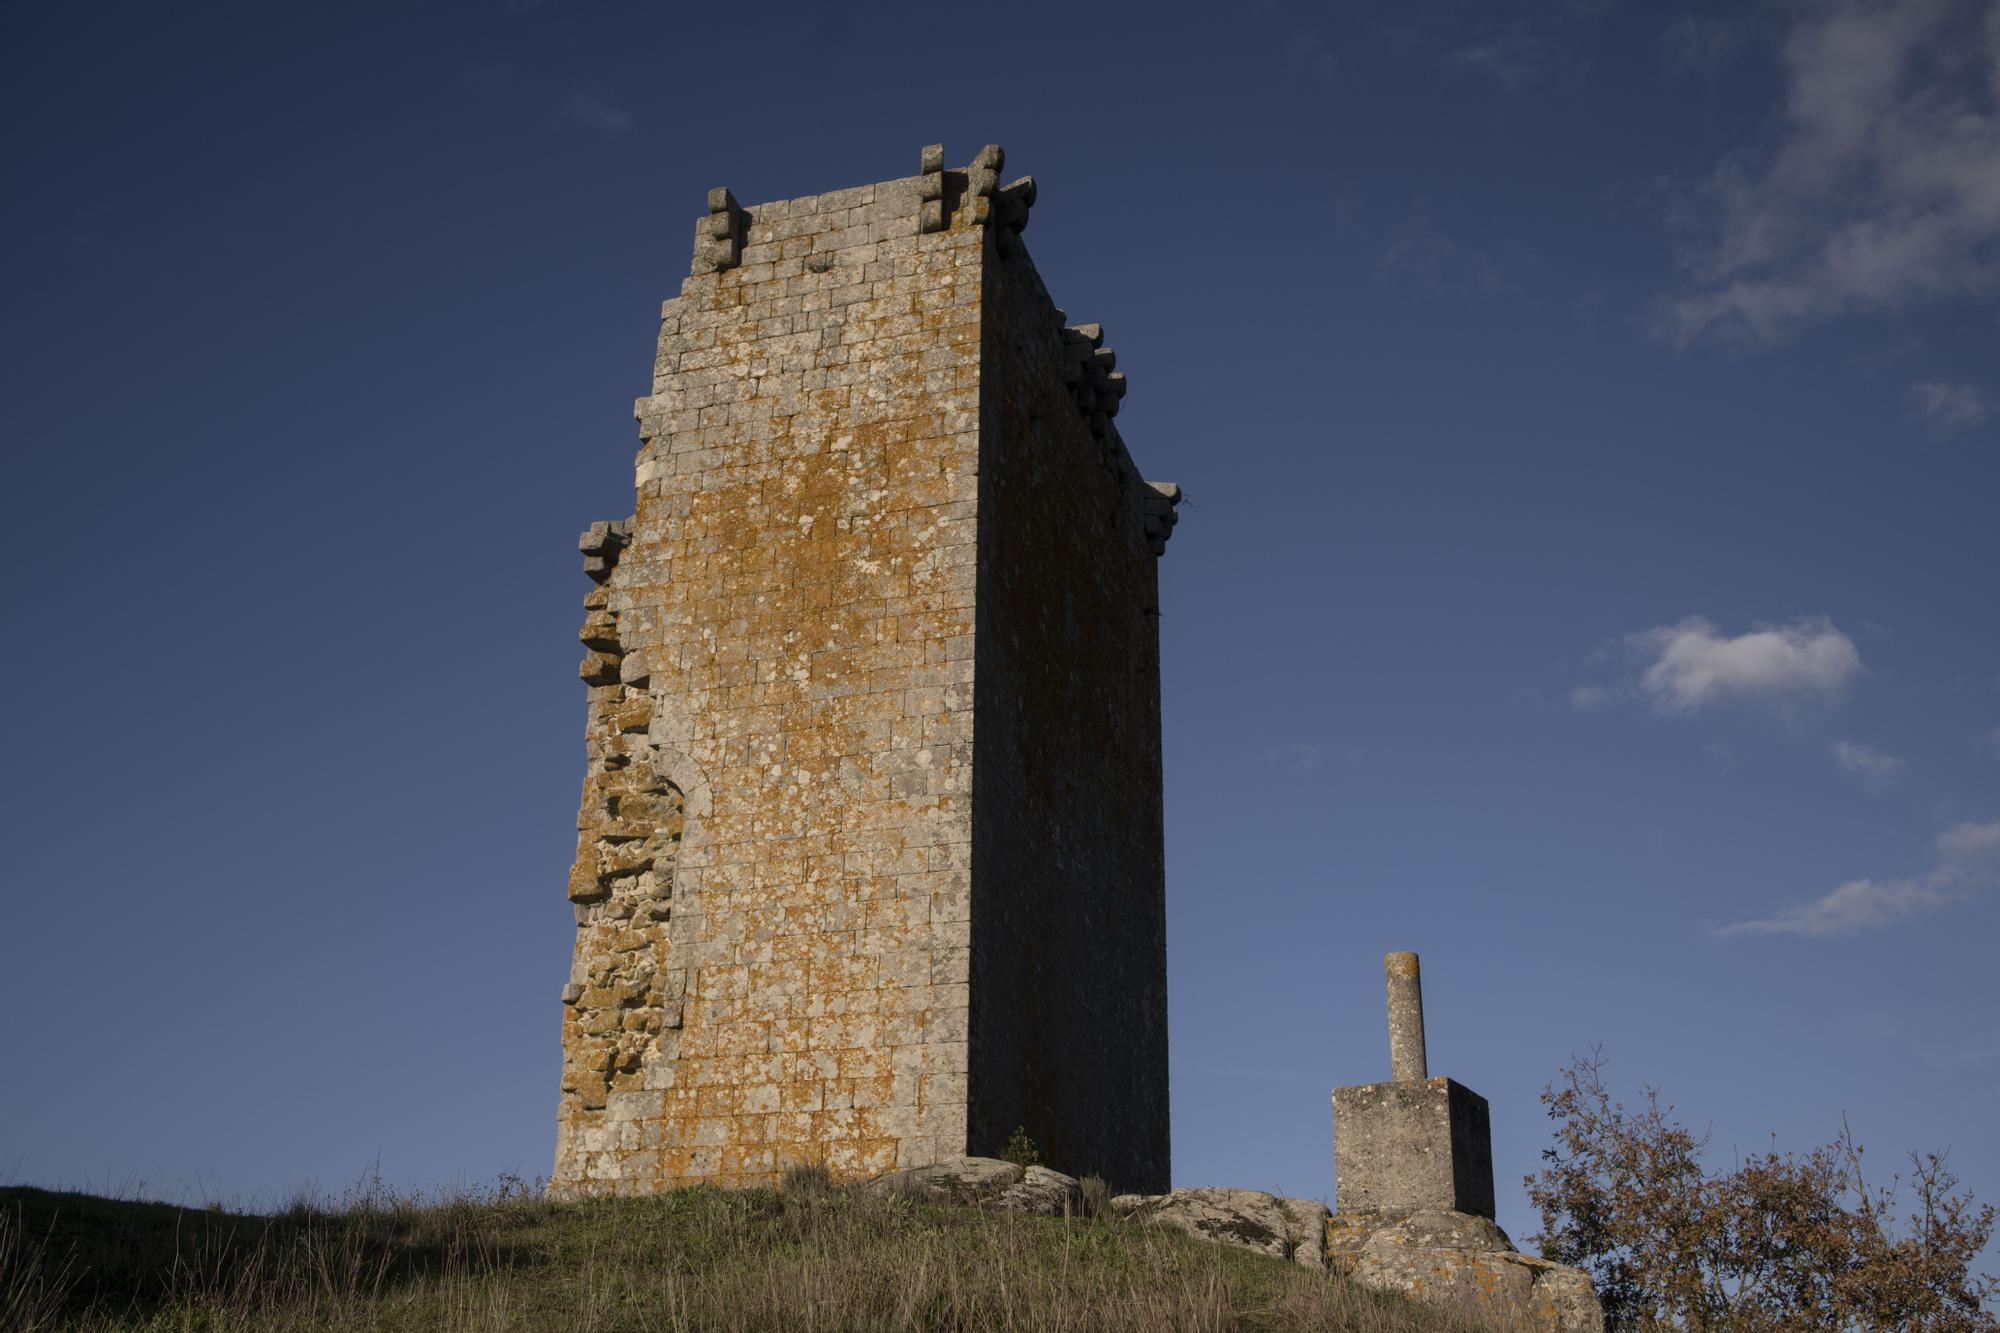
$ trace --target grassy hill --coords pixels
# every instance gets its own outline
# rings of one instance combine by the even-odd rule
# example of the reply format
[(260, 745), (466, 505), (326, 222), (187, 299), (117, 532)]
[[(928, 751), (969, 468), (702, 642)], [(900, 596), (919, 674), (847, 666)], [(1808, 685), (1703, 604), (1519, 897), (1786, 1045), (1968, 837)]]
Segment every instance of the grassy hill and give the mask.
[(656, 1197), (559, 1204), (513, 1189), (426, 1200), (360, 1190), (338, 1205), (301, 1203), (274, 1217), (20, 1188), (0, 1189), (0, 1328), (11, 1330), (412, 1330), (845, 1330), (1023, 1330), (1304, 1329), (1383, 1333), (1459, 1333), (1473, 1326), (1282, 1262), (1167, 1231), (1106, 1220), (1029, 1218), (837, 1188), (807, 1175), (776, 1191), (683, 1190)]

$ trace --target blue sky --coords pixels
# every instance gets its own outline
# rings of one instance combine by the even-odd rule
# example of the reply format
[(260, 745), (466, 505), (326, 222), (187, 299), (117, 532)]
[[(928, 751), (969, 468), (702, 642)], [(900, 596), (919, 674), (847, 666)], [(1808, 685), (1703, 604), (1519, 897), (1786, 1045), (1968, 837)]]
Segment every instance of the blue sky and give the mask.
[(961, 163), (990, 140), (1041, 187), (1028, 246), (1072, 319), (1102, 321), (1134, 386), (1119, 424), (1145, 471), (1191, 495), (1162, 570), (1176, 1181), (1332, 1193), (1328, 1089), (1386, 1075), (1381, 953), (1423, 953), (1434, 1064), (1492, 1100), (1503, 1225), (1533, 1230), (1519, 1182), (1548, 1136), (1535, 1094), (1569, 1056), (1602, 1044), (1619, 1088), (1655, 1083), (1728, 1154), (1824, 1142), (1847, 1120), (1885, 1174), (1907, 1148), (1941, 1148), (1980, 1195), (2000, 1200), (2000, 995), (1991, 958), (2000, 926), (2000, 320), (2000, 15), (1967, 0), (1686, 5), (1473, 2), (1408, 5), (680, 7), (608, 4), (17, 7), (0, 48), (3, 151), (6, 653), (1, 665), (0, 1172), (15, 1181), (275, 1201), (303, 1183), (476, 1181), (549, 1169), (569, 919), (563, 888), (583, 760), (578, 529), (631, 511), (632, 399), (646, 390), (658, 301), (675, 293), (710, 185), (752, 203), (913, 173), (925, 142)]

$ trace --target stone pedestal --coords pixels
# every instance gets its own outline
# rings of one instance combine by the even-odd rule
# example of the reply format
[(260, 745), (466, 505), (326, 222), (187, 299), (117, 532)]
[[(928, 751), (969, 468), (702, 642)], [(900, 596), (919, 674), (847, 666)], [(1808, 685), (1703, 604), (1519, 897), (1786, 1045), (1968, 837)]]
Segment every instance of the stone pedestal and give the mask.
[(1484, 1098), (1449, 1078), (1439, 1077), (1420, 1082), (1390, 1082), (1337, 1088), (1333, 1093), (1337, 1208), (1343, 1213), (1449, 1211), (1493, 1218), (1495, 1206), (1488, 1106)]
[(1602, 1315), (1589, 1274), (1518, 1252), (1496, 1223), (1489, 1113), (1486, 1099), (1446, 1077), (1428, 1077), (1419, 959), (1413, 952), (1385, 956), (1392, 1081), (1336, 1088), (1333, 1093), (1337, 1213), (1328, 1220), (1327, 1266), (1372, 1289), (1395, 1291), (1485, 1322), (1499, 1320), (1557, 1333), (1603, 1333)]

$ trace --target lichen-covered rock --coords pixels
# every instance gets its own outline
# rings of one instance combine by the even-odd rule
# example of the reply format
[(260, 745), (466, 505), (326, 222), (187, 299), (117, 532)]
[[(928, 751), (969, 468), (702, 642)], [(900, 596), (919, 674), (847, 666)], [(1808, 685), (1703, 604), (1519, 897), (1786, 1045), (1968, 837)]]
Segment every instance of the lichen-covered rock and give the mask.
[(1513, 1252), (1515, 1247), (1503, 1229), (1486, 1217), (1441, 1210), (1410, 1213), (1371, 1212), (1334, 1214), (1327, 1225), (1329, 1251), (1333, 1256), (1357, 1255), (1372, 1246), (1418, 1249)]
[(1328, 1267), (1325, 1243), (1330, 1212), (1320, 1201), (1276, 1196), (1262, 1191), (1216, 1187), (1177, 1190), (1161, 1196), (1121, 1195), (1110, 1201), (1114, 1216), (1146, 1224), (1170, 1226), (1200, 1237), (1261, 1252), (1322, 1271)]
[(1043, 1216), (1066, 1216), (1081, 1213), (1080, 1185), (1074, 1178), (1041, 1166), (1024, 1167), (998, 1159), (967, 1157), (888, 1173), (868, 1182), (867, 1189), (881, 1192), (907, 1194), (973, 1206), (1005, 1209)]
[(1478, 1317), (1526, 1319), (1554, 1333), (1603, 1333), (1603, 1318), (1590, 1277), (1582, 1271), (1517, 1252), (1503, 1230), (1489, 1219), (1457, 1212), (1428, 1211), (1406, 1214), (1363, 1213), (1334, 1215), (1327, 1226), (1327, 1250), (1332, 1268), (1373, 1289), (1391, 1291)]

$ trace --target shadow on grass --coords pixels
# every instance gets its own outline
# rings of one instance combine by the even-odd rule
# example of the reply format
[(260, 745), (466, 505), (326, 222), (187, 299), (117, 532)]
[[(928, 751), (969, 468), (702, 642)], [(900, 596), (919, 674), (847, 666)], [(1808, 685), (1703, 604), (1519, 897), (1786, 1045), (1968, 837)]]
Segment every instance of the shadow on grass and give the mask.
[(318, 1288), (326, 1294), (382, 1293), (397, 1286), (436, 1280), (476, 1262), (485, 1269), (511, 1270), (528, 1258), (496, 1225), (506, 1204), (460, 1201), (330, 1205), (298, 1204), (272, 1216), (20, 1187), (0, 1188), (0, 1204), (21, 1246), (38, 1250), (42, 1285), (59, 1290), (60, 1309), (68, 1316), (119, 1311), (141, 1320), (172, 1304), (238, 1301), (256, 1289)]

